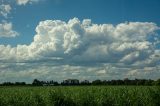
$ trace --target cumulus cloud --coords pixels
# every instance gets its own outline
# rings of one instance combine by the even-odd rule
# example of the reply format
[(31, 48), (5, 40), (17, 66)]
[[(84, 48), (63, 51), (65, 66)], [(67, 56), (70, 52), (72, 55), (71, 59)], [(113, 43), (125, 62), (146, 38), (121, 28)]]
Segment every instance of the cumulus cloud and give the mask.
[[(39, 0), (17, 0), (9, 1), (11, 0), (6, 1), (2, 1), (4, 0), (0, 1), (0, 16), (4, 17), (5, 19), (9, 17), (7, 16), (11, 13), (12, 7), (11, 8), (12, 2), (16, 2), (16, 4), (21, 5), (25, 5), (29, 3), (30, 4), (41, 1)], [(4, 23), (0, 23), (0, 37), (14, 37), (18, 35), (18, 33), (12, 29), (12, 23), (11, 22), (7, 23), (9, 22), (2, 22)]]
[(29, 3), (32, 4), (32, 3), (40, 1), (41, 0), (16, 0), (17, 4), (20, 5), (25, 5)]
[(6, 4), (1, 4), (0, 7), (0, 16), (2, 16), (6, 18), (7, 18), (8, 14), (10, 14), (10, 13), (12, 9), (10, 5), (8, 4), (4, 5)]
[[(90, 19), (85, 19), (81, 22), (78, 18), (74, 18), (66, 22), (59, 20), (51, 20), (41, 21), (36, 28), (36, 33), (31, 44), (27, 45), (18, 45), (15, 47), (1, 45), (0, 48), (1, 53), (0, 56), (0, 61), (7, 63), (11, 62), (16, 63), (23, 63), (25, 64), (36, 63), (37, 66), (41, 66), (41, 64), (45, 64), (44, 72), (48, 68), (48, 73), (52, 73), (52, 70), (55, 75), (54, 70), (60, 70), (59, 74), (60, 73), (66, 75), (62, 79), (67, 77), (75, 77), (79, 76), (91, 79), (97, 78), (97, 76), (104, 79), (107, 78), (123, 78), (127, 76), (136, 75), (142, 76), (143, 72), (144, 73), (143, 77), (149, 77), (150, 70), (146, 72), (146, 67), (152, 67), (153, 71), (151, 77), (152, 79), (154, 75), (156, 79), (160, 73), (157, 68), (160, 63), (160, 57), (159, 55), (160, 51), (157, 46), (160, 39), (157, 35), (156, 31), (160, 29), (155, 23), (149, 22), (139, 22), (121, 23), (117, 25), (107, 24), (96, 24), (92, 23)], [(35, 66), (31, 68), (37, 72)], [(71, 72), (65, 71), (66, 70), (72, 70)], [(69, 65), (68, 69), (65, 65)], [(29, 70), (24, 73), (30, 72)], [(151, 38), (156, 40), (150, 40)], [(56, 68), (59, 67), (59, 69)]]
[(4, 22), (0, 23), (0, 37), (14, 37), (18, 35), (18, 33), (17, 32), (13, 30), (13, 27), (11, 22)]

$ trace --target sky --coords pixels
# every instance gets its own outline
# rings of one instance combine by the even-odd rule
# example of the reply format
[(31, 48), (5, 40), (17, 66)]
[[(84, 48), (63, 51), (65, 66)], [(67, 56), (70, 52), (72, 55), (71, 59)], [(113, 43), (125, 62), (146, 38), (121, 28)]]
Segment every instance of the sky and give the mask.
[(75, 78), (81, 80), (90, 80), (90, 81), (98, 79), (105, 80), (130, 78), (131, 79), (139, 78), (152, 79), (156, 80), (156, 79), (160, 78), (160, 13), (159, 15), (160, 7), (160, 0), (0, 0), (0, 82), (4, 82), (9, 81), (13, 82), (18, 81), (32, 82), (36, 78), (42, 80), (52, 80), (61, 81), (70, 78)]

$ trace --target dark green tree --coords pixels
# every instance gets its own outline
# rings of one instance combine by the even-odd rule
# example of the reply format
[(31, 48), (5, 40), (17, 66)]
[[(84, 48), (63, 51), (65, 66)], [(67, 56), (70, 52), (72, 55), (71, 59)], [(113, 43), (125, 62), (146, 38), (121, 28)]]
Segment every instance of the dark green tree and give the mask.
[(37, 86), (42, 86), (44, 84), (42, 82), (37, 79), (34, 79), (32, 83), (32, 85)]

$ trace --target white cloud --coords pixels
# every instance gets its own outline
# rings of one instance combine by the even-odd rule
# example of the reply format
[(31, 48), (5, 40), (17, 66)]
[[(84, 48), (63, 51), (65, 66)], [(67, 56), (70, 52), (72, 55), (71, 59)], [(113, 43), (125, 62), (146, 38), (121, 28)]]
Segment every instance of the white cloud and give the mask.
[[(40, 22), (36, 29), (37, 34), (34, 37), (33, 42), (29, 45), (19, 45), (16, 47), (17, 53), (18, 58), (26, 57), (24, 58), (32, 57), (32, 59), (36, 58), (55, 57), (60, 57), (64, 59), (69, 58), (68, 62), (69, 61), (80, 62), (78, 61), (84, 62), (89, 61), (87, 62), (93, 61), (97, 62), (101, 61), (106, 62), (118, 62), (133, 61), (132, 59), (136, 57), (136, 61), (143, 59), (149, 58), (153, 54), (156, 49), (152, 42), (148, 41), (148, 36), (154, 37), (154, 31), (159, 29), (154, 23), (143, 23), (139, 22), (133, 23), (132, 22), (128, 24), (124, 23), (115, 26), (108, 24), (96, 25), (98, 24), (92, 24), (90, 20), (84, 20), (82, 24), (77, 18), (73, 18), (68, 23), (58, 20), (48, 20)], [(12, 24), (5, 24), (0, 26), (9, 26), (9, 27), (0, 28), (7, 31), (4, 32), (11, 32), (7, 30), (9, 30), (12, 28)], [(143, 54), (147, 56), (141, 59), (138, 57)], [(3, 34), (6, 35), (13, 35), (11, 34)], [(133, 38), (130, 36), (134, 36)]]
[(8, 4), (4, 5), (6, 4), (1, 4), (0, 7), (0, 16), (2, 16), (6, 18), (7, 18), (8, 14), (10, 14), (10, 13), (12, 9), (10, 5)]
[[(37, 2), (41, 1), (39, 0), (17, 0), (11, 1), (7, 0), (9, 1), (2, 1), (4, 0), (0, 1), (1, 5), (0, 3), (0, 16), (5, 17), (3, 18), (8, 18), (8, 15), (11, 13), (12, 7), (11, 8), (12, 2), (15, 2), (19, 5), (25, 5), (29, 3), (31, 4)], [(4, 23), (0, 23), (0, 37), (14, 37), (18, 35), (18, 33), (12, 29), (12, 23), (2, 22)]]
[(99, 74), (106, 74), (106, 70), (100, 70), (96, 73)]
[(18, 33), (17, 32), (13, 30), (13, 27), (11, 22), (4, 22), (0, 23), (0, 37), (14, 37), (18, 35)]
[(25, 5), (29, 3), (32, 4), (32, 3), (40, 1), (41, 0), (16, 0), (17, 4), (20, 5)]
[[(58, 72), (55, 74), (54, 70), (62, 70), (58, 73), (62, 73), (64, 74), (63, 78), (71, 77), (75, 77), (79, 76), (91, 79), (97, 78), (96, 75), (97, 75), (101, 78), (112, 78), (113, 74), (117, 78), (125, 78), (126, 76), (137, 75), (142, 76), (147, 78), (148, 76), (153, 78), (154, 75), (156, 79), (160, 74), (157, 67), (160, 63), (159, 49), (154, 43), (160, 41), (160, 39), (157, 39), (156, 32), (159, 28), (155, 23), (147, 22), (138, 22), (122, 23), (115, 26), (111, 24), (100, 24), (100, 25), (92, 23), (89, 19), (81, 21), (77, 18), (73, 18), (66, 22), (59, 20), (48, 20), (40, 22), (36, 29), (36, 34), (31, 44), (27, 45), (17, 45), (17, 47), (6, 46), (2, 45), (0, 47), (1, 54), (0, 55), (0, 61), (8, 63), (10, 62), (14, 63), (17, 62), (30, 64), (35, 63), (37, 64), (29, 67), (24, 65), (21, 69), (25, 66), (28, 71), (32, 69), (36, 70), (36, 66), (41, 66), (41, 64), (45, 64), (46, 68), (50, 74), (53, 72), (56, 76)], [(154, 67), (155, 70), (153, 71), (151, 76), (148, 73), (143, 75), (146, 71), (145, 67)], [(149, 40), (151, 37), (156, 39), (156, 41)], [(105, 64), (109, 64), (110, 68), (106, 68)], [(63, 67), (65, 65), (69, 65), (69, 67), (66, 71), (67, 66)], [(92, 72), (88, 71), (90, 69), (94, 70)], [(66, 72), (67, 70), (71, 70), (71, 72)], [(19, 65), (16, 67), (20, 67)], [(135, 70), (137, 71), (130, 71)]]

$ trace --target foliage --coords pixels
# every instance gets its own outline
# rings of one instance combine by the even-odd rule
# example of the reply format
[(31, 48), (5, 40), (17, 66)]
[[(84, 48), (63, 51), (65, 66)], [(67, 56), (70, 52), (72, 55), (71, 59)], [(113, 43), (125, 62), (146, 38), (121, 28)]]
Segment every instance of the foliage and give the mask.
[(2, 87), (4, 86), (0, 87), (0, 106), (160, 106), (160, 87), (158, 86), (61, 86), (47, 87), (49, 86), (41, 87), (42, 86), (36, 87)]
[(141, 85), (150, 86), (155, 85), (159, 86), (160, 84), (160, 79), (159, 79), (155, 81), (156, 80), (146, 79), (133, 79), (131, 80), (127, 78), (123, 79), (125, 80), (102, 80), (104, 81), (100, 80), (95, 80), (91, 82), (90, 82), (87, 80), (86, 80), (79, 82), (79, 80), (75, 79), (69, 79), (64, 81), (60, 83), (59, 83), (56, 81), (50, 80), (52, 81), (41, 81), (37, 79), (34, 79), (32, 83), (33, 84), (27, 84), (24, 82), (14, 82), (16, 83), (10, 82), (5, 82), (1, 84), (0, 85), (3, 86), (25, 86), (27, 85), (32, 86), (30, 85), (35, 86), (56, 86), (61, 85), (66, 86), (70, 85), (68, 86), (73, 85), (133, 85), (131, 86), (136, 85)]

